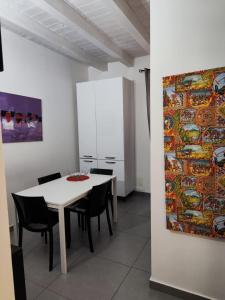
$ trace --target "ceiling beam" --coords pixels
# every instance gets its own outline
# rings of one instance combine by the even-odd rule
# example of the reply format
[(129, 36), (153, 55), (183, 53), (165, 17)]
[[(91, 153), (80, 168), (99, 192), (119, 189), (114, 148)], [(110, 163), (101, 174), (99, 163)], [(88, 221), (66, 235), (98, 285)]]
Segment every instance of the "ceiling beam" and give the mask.
[(109, 7), (116, 13), (118, 17), (118, 21), (122, 24), (124, 28), (126, 28), (131, 35), (147, 54), (149, 54), (150, 50), (150, 39), (149, 34), (142, 24), (140, 22), (135, 14), (129, 6), (124, 0), (104, 0), (104, 3)]
[(32, 0), (35, 5), (47, 12), (59, 20), (59, 21), (73, 29), (80, 34), (85, 39), (106, 53), (113, 58), (113, 60), (117, 59), (119, 61), (128, 66), (133, 66), (133, 57), (132, 57), (114, 43), (105, 33), (92, 23), (89, 21), (78, 12), (65, 2), (61, 0)]
[(3, 5), (0, 5), (0, 19), (3, 26), (29, 39), (39, 43), (59, 53), (67, 56), (75, 60), (103, 71), (106, 71), (108, 66), (106, 62), (102, 62), (92, 55), (86, 54), (84, 50), (76, 46), (68, 41), (57, 34), (45, 28), (37, 23), (22, 15), (18, 13)]

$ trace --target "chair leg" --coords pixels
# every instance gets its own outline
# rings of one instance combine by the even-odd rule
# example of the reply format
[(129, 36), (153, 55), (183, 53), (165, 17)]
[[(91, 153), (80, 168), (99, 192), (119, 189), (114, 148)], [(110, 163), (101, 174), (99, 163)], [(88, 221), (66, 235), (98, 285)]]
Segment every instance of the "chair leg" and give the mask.
[(100, 233), (100, 215), (98, 215), (98, 230)]
[(89, 243), (90, 251), (93, 252), (94, 252), (93, 244), (92, 239), (91, 226), (91, 222), (90, 217), (87, 216), (86, 219), (87, 223), (87, 227), (88, 235)]
[(21, 247), (22, 247), (23, 233), (23, 228), (19, 223), (19, 235), (18, 246)]
[(70, 211), (67, 209), (65, 209), (65, 228), (66, 242), (67, 248), (70, 248), (71, 242), (71, 231), (70, 216)]
[(44, 232), (41, 232), (41, 237), (45, 236), (44, 235)]
[(45, 240), (45, 244), (49, 243), (48, 242), (47, 232), (44, 232)]
[(84, 230), (84, 216), (85, 215), (81, 214), (81, 226), (83, 232)]
[(80, 228), (81, 224), (81, 216), (79, 212), (78, 214), (78, 225)]
[(111, 224), (110, 218), (108, 205), (106, 205), (106, 210), (107, 220), (109, 232), (112, 237), (113, 234)]
[(49, 271), (52, 271), (53, 267), (53, 232), (52, 227), (49, 231)]
[(84, 216), (84, 230), (86, 233), (87, 229), (87, 219), (85, 215)]
[(110, 203), (111, 207), (112, 217), (114, 216), (114, 212), (113, 201), (113, 197), (111, 194), (110, 199)]

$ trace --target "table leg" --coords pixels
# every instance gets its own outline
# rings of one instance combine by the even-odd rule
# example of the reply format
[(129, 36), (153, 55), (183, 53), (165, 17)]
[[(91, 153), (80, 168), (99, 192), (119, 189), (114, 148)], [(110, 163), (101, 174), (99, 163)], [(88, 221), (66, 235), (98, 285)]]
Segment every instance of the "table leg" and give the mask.
[(116, 224), (117, 222), (117, 179), (115, 178), (114, 177), (112, 181), (113, 195), (113, 205), (114, 211), (113, 220)]
[(65, 222), (64, 211), (64, 207), (60, 207), (58, 210), (59, 216), (59, 227), (60, 243), (60, 247), (61, 265), (61, 272), (64, 274), (68, 273), (67, 272), (67, 263), (66, 250), (66, 246), (65, 229)]
[(14, 220), (13, 229), (14, 241), (15, 245), (18, 245), (18, 226), (17, 211), (15, 205), (14, 206)]

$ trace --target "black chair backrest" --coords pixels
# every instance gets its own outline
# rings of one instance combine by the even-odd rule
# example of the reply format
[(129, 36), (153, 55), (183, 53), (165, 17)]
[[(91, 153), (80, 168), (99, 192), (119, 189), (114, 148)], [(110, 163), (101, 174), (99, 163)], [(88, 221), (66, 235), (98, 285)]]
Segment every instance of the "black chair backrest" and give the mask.
[[(90, 171), (91, 174), (109, 175), (113, 175), (113, 170), (111, 169), (107, 169), (95, 168), (91, 168)], [(109, 196), (111, 195), (112, 185), (110, 180), (107, 184), (108, 191), (107, 191)]]
[(43, 224), (48, 225), (48, 209), (44, 197), (29, 197), (12, 194), (18, 214), (20, 225), (28, 229), (30, 224)]
[(38, 178), (38, 182), (39, 184), (43, 184), (57, 179), (61, 178), (61, 174), (59, 173), (60, 172), (56, 173), (45, 176)]
[(94, 217), (99, 215), (105, 210), (107, 203), (108, 184), (106, 183), (104, 183), (93, 187), (90, 194), (89, 199), (87, 202), (88, 204), (87, 214), (91, 217)]
[[(91, 174), (95, 174), (108, 175), (113, 175), (113, 170), (111, 169), (107, 169), (95, 168), (91, 168), (90, 171)], [(110, 180), (107, 184), (108, 188), (108, 193), (109, 197), (111, 195), (112, 185), (111, 181)]]
[(91, 168), (90, 171), (91, 174), (95, 174), (108, 175), (113, 175), (113, 170), (111, 169), (105, 169), (95, 168)]

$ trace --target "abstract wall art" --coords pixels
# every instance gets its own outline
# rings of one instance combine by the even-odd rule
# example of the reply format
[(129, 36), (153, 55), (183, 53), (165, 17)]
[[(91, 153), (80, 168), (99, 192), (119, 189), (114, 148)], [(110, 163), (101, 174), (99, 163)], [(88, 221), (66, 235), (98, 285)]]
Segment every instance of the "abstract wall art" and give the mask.
[(42, 108), (40, 99), (33, 98), (12, 94), (0, 92), (0, 107), (1, 121), (2, 135), (3, 143), (25, 142), (38, 141), (42, 141)]
[(163, 78), (164, 133), (165, 173), (166, 214), (167, 228), (171, 230), (217, 238), (225, 238), (225, 68), (220, 68), (173, 76), (168, 76)]

